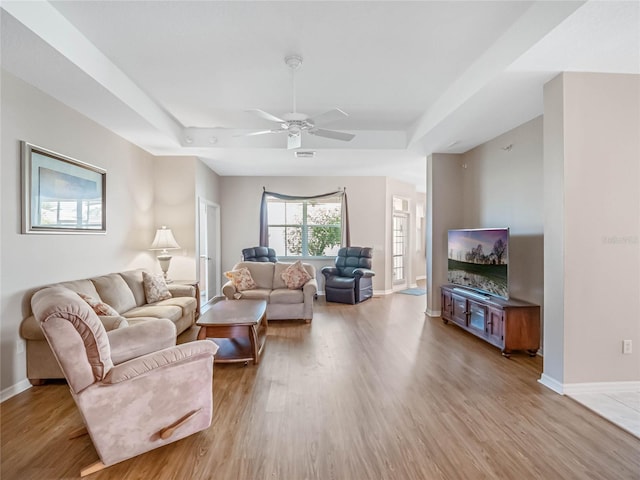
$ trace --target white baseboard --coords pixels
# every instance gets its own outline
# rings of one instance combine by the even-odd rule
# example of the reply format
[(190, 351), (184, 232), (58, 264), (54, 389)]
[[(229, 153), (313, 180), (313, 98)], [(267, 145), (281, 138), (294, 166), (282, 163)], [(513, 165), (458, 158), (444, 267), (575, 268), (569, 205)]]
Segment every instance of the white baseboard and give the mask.
[(538, 381), (538, 382), (557, 393), (564, 396), (564, 391), (563, 384), (559, 382), (553, 378), (543, 373)]
[(389, 290), (374, 290), (373, 294), (376, 295), (380, 296), (382, 295), (386, 295), (390, 294), (394, 292), (395, 291), (391, 289)]
[(563, 395), (567, 395), (591, 393), (609, 393), (635, 391), (640, 391), (640, 381), (603, 382), (568, 383), (563, 384), (552, 378), (542, 373), (541, 378), (537, 381), (559, 394)]
[(441, 315), (441, 310), (436, 311), (427, 309), (424, 313), (430, 317), (440, 317)]
[(640, 391), (640, 381), (623, 381), (619, 382), (603, 382), (581, 383), (564, 384), (564, 394), (569, 395), (573, 394), (592, 393), (612, 393), (617, 392)]
[(32, 386), (28, 379), (24, 379), (18, 383), (4, 389), (0, 393), (0, 402), (3, 402), (16, 395), (32, 387)]

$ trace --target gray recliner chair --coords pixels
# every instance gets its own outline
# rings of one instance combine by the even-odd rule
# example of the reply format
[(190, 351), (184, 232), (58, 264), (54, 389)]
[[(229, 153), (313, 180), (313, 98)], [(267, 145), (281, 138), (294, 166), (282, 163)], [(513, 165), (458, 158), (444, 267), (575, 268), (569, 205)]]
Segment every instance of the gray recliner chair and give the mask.
[(272, 248), (261, 246), (246, 248), (242, 250), (243, 261), (266, 262), (277, 263), (278, 260), (276, 254), (275, 250)]
[(334, 302), (352, 304), (359, 303), (373, 296), (372, 277), (376, 274), (371, 270), (372, 262), (372, 248), (366, 247), (344, 247), (339, 250), (335, 262), (335, 267), (322, 267), (321, 272), (325, 278), (325, 293), (327, 302)]

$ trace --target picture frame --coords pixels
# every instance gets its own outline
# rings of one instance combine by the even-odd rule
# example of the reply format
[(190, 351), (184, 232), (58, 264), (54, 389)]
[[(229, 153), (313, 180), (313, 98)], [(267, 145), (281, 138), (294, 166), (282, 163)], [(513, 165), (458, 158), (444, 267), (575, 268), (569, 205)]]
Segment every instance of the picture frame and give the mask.
[(106, 234), (106, 170), (21, 140), (22, 182), (22, 234)]

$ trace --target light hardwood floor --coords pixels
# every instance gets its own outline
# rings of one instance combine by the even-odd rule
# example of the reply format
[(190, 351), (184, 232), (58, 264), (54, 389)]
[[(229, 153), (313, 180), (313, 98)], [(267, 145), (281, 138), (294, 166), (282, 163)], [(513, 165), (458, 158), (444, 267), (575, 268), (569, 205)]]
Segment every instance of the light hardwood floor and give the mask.
[[(172, 479), (252, 480), (359, 479), (640, 479), (640, 441), (567, 397), (559, 396), (538, 383), (542, 360), (518, 353), (507, 361), (498, 350), (455, 327), (424, 315), (425, 297), (393, 294), (353, 306), (317, 302), (313, 323), (272, 321), (260, 366), (216, 365), (214, 369), (214, 422), (208, 430), (114, 466), (88, 477), (95, 480)], [(5, 480), (77, 478), (81, 468), (98, 460), (88, 436), (67, 441), (66, 434), (82, 422), (64, 383), (29, 389), (2, 404), (1, 477)]]

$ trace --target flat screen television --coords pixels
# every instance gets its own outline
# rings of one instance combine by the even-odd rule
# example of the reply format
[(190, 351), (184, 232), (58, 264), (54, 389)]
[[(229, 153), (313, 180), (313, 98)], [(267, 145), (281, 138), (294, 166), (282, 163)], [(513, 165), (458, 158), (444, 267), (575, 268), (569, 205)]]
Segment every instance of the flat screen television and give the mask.
[(448, 231), (448, 282), (457, 285), (486, 294), (508, 299), (509, 295), (508, 269), (509, 263), (509, 228), (484, 228), (482, 229), (461, 229)]

